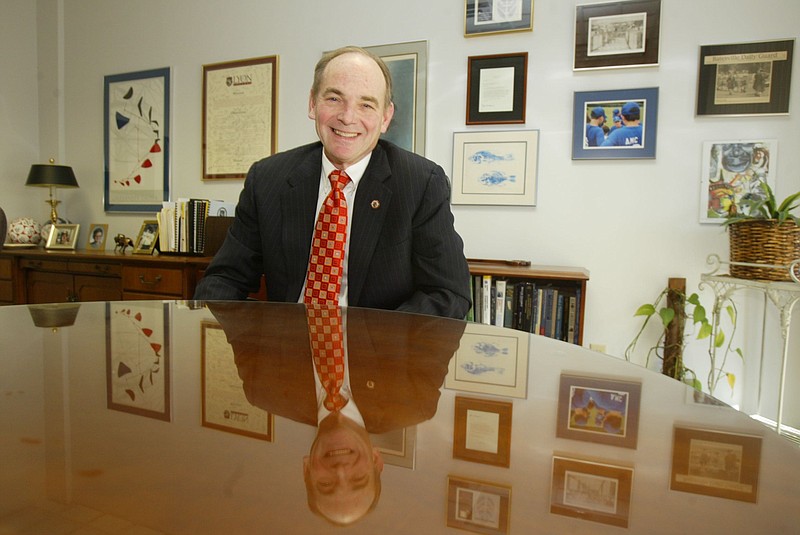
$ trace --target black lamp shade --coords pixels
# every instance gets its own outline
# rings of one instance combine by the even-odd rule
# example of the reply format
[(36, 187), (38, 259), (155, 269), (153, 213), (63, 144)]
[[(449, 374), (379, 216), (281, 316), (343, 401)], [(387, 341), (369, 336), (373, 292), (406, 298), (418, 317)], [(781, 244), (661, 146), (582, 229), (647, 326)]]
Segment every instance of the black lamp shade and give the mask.
[(33, 164), (31, 168), (26, 182), (26, 186), (50, 187), (51, 186), (63, 188), (75, 188), (79, 187), (72, 168), (68, 166), (48, 164)]

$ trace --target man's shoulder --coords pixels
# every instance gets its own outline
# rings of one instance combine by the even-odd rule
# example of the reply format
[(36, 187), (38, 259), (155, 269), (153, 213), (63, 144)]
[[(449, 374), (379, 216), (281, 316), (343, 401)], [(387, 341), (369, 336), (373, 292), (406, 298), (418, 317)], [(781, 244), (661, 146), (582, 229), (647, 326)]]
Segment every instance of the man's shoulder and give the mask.
[(438, 166), (436, 163), (420, 155), (403, 148), (387, 140), (379, 139), (378, 143), (373, 153), (373, 157), (377, 157), (378, 159), (385, 158), (390, 167), (394, 167), (397, 162), (402, 162), (406, 165), (411, 164), (415, 166), (420, 166), (430, 168)]
[(305, 159), (315, 154), (319, 154), (321, 158), (322, 144), (318, 141), (276, 153), (260, 160), (255, 164), (260, 167), (275, 165), (281, 165), (286, 163), (286, 162)]

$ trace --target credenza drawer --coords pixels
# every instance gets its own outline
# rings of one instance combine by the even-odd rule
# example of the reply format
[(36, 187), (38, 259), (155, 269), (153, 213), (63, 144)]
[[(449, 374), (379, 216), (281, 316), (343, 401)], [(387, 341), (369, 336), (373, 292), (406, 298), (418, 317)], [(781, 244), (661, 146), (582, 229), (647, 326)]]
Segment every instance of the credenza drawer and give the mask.
[(70, 261), (68, 265), (70, 273), (91, 275), (110, 276), (119, 277), (123, 267), (119, 264), (96, 262), (74, 262)]
[(132, 266), (123, 266), (122, 273), (123, 290), (126, 292), (141, 292), (181, 296), (183, 292), (183, 271), (179, 269), (156, 267)]
[(4, 258), (0, 258), (0, 279), (6, 280), (10, 280), (12, 277), (12, 263), (11, 259)]
[(65, 261), (32, 259), (22, 259), (19, 264), (22, 269), (31, 269), (43, 271), (53, 271), (64, 272), (68, 270), (68, 263)]

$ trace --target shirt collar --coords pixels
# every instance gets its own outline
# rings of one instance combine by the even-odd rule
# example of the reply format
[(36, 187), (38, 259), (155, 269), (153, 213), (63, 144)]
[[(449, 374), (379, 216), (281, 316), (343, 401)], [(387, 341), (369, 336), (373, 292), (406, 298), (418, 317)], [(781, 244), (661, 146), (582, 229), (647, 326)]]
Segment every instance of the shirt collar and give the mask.
[[(350, 166), (345, 170), (354, 185), (357, 185), (364, 174), (371, 158), (371, 152), (358, 162)], [(322, 154), (322, 168), (324, 176), (327, 177), (337, 168), (330, 162), (323, 149)]]

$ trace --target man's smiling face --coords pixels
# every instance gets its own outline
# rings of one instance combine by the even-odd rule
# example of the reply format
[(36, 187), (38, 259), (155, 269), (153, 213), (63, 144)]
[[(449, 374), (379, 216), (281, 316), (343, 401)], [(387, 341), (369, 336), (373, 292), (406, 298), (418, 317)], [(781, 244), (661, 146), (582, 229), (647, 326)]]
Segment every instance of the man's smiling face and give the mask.
[(336, 167), (343, 170), (362, 159), (374, 149), (381, 134), (386, 132), (394, 112), (393, 104), (385, 105), (386, 83), (380, 68), (372, 59), (358, 53), (347, 53), (335, 58), (326, 66), (318, 94), (310, 94), (308, 118), (314, 119), (317, 133), (325, 149), (326, 156)]

